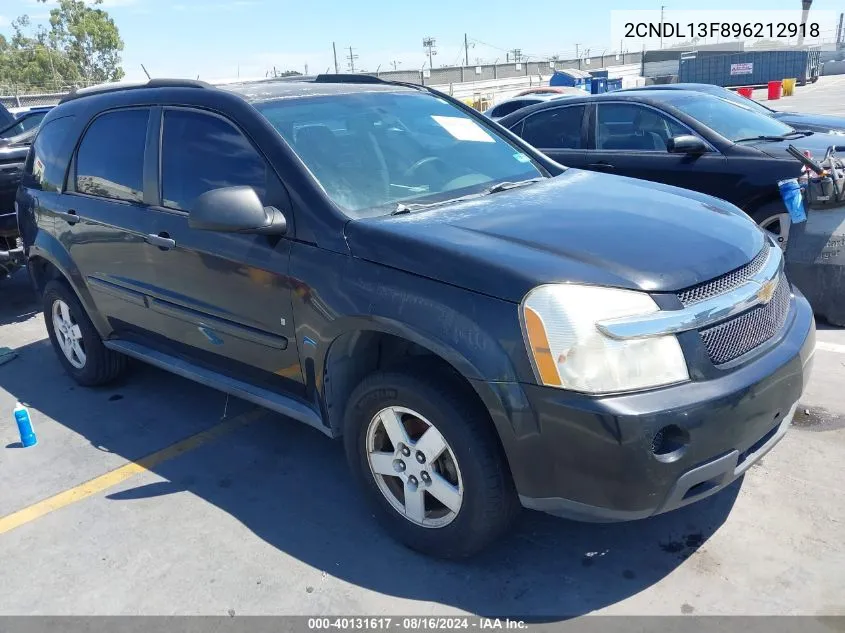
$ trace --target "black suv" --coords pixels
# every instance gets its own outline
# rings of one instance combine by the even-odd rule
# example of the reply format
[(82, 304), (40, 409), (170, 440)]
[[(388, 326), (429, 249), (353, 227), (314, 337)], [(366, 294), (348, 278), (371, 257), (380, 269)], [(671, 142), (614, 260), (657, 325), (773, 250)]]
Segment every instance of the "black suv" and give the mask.
[(642, 181), (563, 168), (510, 133), (452, 98), (426, 88), (357, 77), (321, 76), (310, 82), (261, 82), (216, 88), (197, 82), (154, 80), (142, 85), (82, 89), (47, 115), (28, 158), (17, 200), (21, 234), (32, 279), (41, 295), (50, 338), (66, 371), (84, 386), (114, 380), (131, 356), (288, 415), (332, 437), (343, 436), (349, 463), (381, 523), (408, 546), (437, 556), (457, 557), (478, 551), (507, 527), (520, 505), (594, 522), (643, 518), (691, 503), (726, 486), (783, 437), (802, 391), (814, 349), (815, 327), (809, 304), (784, 278), (781, 250), (738, 209), (713, 197)]

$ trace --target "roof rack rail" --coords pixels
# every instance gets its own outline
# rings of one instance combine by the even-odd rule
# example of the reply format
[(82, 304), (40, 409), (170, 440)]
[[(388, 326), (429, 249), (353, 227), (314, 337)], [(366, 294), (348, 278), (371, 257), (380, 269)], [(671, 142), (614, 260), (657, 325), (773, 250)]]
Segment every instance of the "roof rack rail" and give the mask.
[(314, 83), (349, 83), (372, 84), (387, 84), (392, 83), (376, 76), (363, 74), (320, 74), (314, 79)]
[(159, 78), (154, 78), (145, 82), (123, 83), (105, 83), (73, 90), (59, 101), (59, 104), (87, 96), (137, 89), (150, 88), (178, 87), (187, 88), (213, 88), (213, 86), (203, 81), (187, 79)]

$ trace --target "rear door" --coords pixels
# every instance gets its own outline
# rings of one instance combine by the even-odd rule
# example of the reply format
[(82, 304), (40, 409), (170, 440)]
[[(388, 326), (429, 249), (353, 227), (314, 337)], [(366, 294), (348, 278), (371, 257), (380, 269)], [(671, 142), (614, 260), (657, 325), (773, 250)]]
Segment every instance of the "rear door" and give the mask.
[[(295, 341), (288, 270), (291, 240), (296, 233), (285, 189), (269, 163), (237, 126), (222, 116), (198, 109), (164, 107), (160, 121), (160, 203), (152, 212), (160, 248), (155, 267), (156, 294), (152, 308), (161, 314), (167, 347), (215, 370), (290, 395), (302, 395), (301, 370)], [(197, 197), (211, 189), (244, 185), (253, 187), (265, 205), (285, 209), (290, 232), (285, 237), (195, 230), (188, 225), (191, 208)]]
[(510, 129), (532, 145), (556, 161), (566, 166), (580, 168), (584, 167), (586, 160), (585, 148), (587, 140), (587, 129), (585, 123), (586, 105), (580, 104), (547, 108), (531, 114)]
[(590, 144), (586, 152), (588, 169), (673, 185), (725, 198), (739, 179), (731, 170), (725, 157), (707, 142), (708, 150), (702, 154), (682, 154), (668, 152), (667, 142), (670, 137), (684, 135), (697, 135), (686, 126), (667, 114), (650, 106), (627, 102), (601, 102), (596, 104), (594, 122), (590, 127)]
[(158, 328), (156, 317), (147, 307), (147, 299), (154, 282), (153, 261), (157, 250), (148, 242), (151, 229), (151, 218), (145, 205), (144, 176), (150, 108), (136, 107), (104, 112), (93, 119), (83, 134), (73, 158), (66, 193), (54, 201), (55, 228), (57, 236), (66, 247), (89, 288), (98, 311), (106, 318), (119, 335), (130, 338), (134, 335), (146, 336)]

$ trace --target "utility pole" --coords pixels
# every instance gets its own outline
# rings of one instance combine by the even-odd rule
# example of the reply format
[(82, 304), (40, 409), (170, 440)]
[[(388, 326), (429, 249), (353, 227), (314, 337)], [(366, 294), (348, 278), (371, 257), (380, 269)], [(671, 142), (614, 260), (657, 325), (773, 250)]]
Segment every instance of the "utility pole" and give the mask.
[(434, 50), (436, 43), (435, 38), (427, 37), (423, 39), (423, 47), (427, 49), (428, 53), (429, 61), (429, 66), (433, 71), (433, 65), (432, 56), (436, 54), (436, 50)]
[(521, 49), (515, 48), (510, 51), (513, 57), (514, 63), (519, 63), (521, 59)]
[(400, 61), (393, 61), (389, 63), (393, 66), (394, 71), (395, 70), (397, 70), (398, 66), (398, 65), (402, 65)]
[(468, 48), (468, 42), (467, 35), (465, 32), (464, 36), (465, 58), (465, 66), (469, 67)]
[(355, 67), (354, 62), (359, 56), (353, 53), (353, 48), (350, 46), (348, 47), (349, 53), (347, 57), (348, 61), (348, 67), (351, 73), (355, 73)]
[(664, 14), (665, 6), (661, 4), (660, 30), (660, 49), (664, 48), (663, 47), (663, 34)]
[(334, 64), (335, 74), (339, 73), (337, 57), (336, 46), (335, 42), (332, 43), (333, 50)]
[(576, 59), (580, 59), (579, 52), (580, 43), (575, 43), (575, 47)]
[(840, 13), (839, 24), (838, 23), (836, 42), (838, 48), (842, 44), (843, 36), (843, 18), (845, 18), (845, 14)]

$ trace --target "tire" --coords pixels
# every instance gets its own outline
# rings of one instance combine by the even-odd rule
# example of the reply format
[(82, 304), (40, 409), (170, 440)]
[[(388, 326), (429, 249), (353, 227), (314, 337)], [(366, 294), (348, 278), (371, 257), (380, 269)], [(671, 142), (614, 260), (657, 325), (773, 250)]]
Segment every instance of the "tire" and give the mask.
[[(126, 357), (105, 347), (100, 337), (76, 295), (64, 281), (53, 280), (47, 283), (43, 293), (43, 312), (50, 340), (57, 355), (66, 372), (79, 384), (88, 387), (104, 385), (118, 378), (125, 370), (127, 363)], [(62, 313), (61, 304), (67, 307), (67, 312), (73, 325), (73, 336), (84, 355), (84, 360), (75, 351), (69, 356), (63, 349), (60, 339), (66, 340), (67, 336), (66, 330), (57, 331), (57, 324), (54, 318), (54, 309)]]
[[(761, 206), (747, 214), (762, 228), (772, 234), (781, 247), (785, 251), (788, 241), (791, 222), (788, 211), (782, 201), (774, 201)], [(774, 218), (780, 218), (779, 221)]]
[[(454, 559), (468, 557), (482, 550), (504, 533), (516, 518), (520, 508), (513, 483), (491, 421), (482, 407), (453, 381), (424, 378), (415, 372), (393, 371), (374, 373), (363, 380), (350, 396), (344, 417), (344, 442), (349, 465), (378, 521), (390, 535), (411, 549), (438, 558)], [(387, 426), (375, 421), (375, 415), (395, 406), (410, 440), (408, 460), (386, 435)], [(423, 520), (429, 527), (412, 521), (399, 510), (403, 503), (397, 497), (407, 491), (414, 474), (418, 475)], [(445, 441), (445, 449), (437, 460), (415, 463), (416, 447), (427, 448), (417, 435), (423, 427), (430, 432), (431, 426)], [(397, 469), (397, 455), (407, 462), (407, 470), (383, 477), (375, 473), (369, 457), (371, 442), (380, 441), (383, 457)], [(454, 503), (454, 490), (459, 490), (462, 497), (456, 513), (437, 500), (443, 497)], [(438, 498), (428, 491), (438, 490)], [(444, 481), (453, 487), (442, 488)]]

